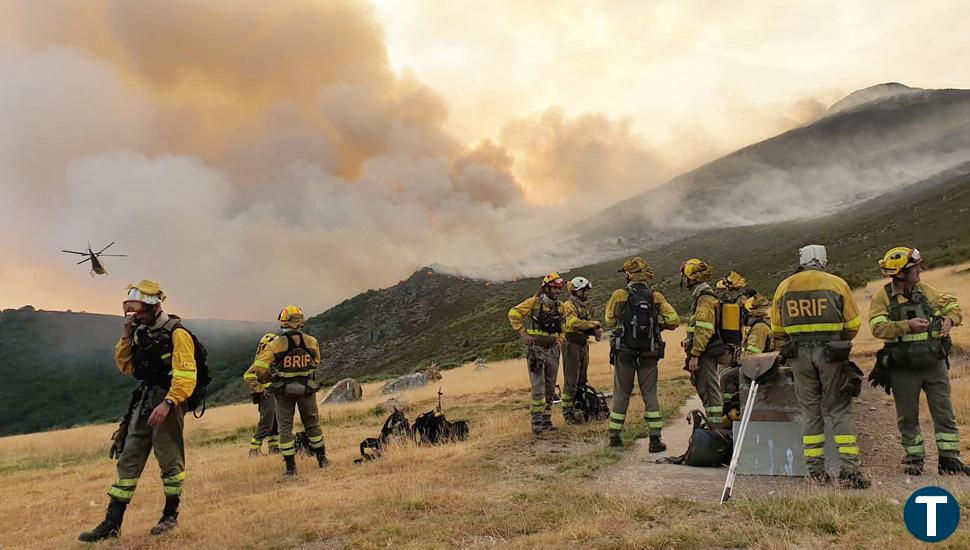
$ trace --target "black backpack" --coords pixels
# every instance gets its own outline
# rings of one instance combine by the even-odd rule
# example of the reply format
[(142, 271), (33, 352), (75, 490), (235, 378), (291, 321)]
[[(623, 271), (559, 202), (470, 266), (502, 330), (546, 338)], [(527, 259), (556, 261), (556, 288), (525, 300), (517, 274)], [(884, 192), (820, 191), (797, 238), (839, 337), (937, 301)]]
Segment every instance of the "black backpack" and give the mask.
[(206, 406), (205, 403), (207, 388), (212, 379), (207, 360), (207, 351), (205, 347), (192, 331), (188, 330), (181, 322), (181, 318), (175, 315), (169, 314), (170, 318), (175, 320), (176, 322), (172, 328), (172, 332), (177, 328), (181, 328), (189, 334), (193, 341), (194, 353), (194, 358), (196, 365), (196, 384), (192, 394), (186, 400), (184, 405), (186, 411), (193, 412), (194, 418), (201, 418), (204, 414)]
[(403, 437), (412, 438), (413, 434), (408, 420), (405, 414), (396, 408), (393, 412), (385, 421), (378, 438), (366, 438), (361, 442), (359, 447), (361, 458), (356, 459), (355, 463), (361, 463), (365, 461), (373, 460), (382, 456), (387, 441), (392, 437)]
[(414, 424), (414, 436), (418, 443), (429, 445), (465, 440), (468, 436), (469, 428), (468, 422), (463, 420), (451, 422), (447, 420), (444, 414), (439, 408), (425, 413), (417, 417)]
[(662, 358), (664, 347), (661, 337), (661, 327), (659, 321), (659, 309), (654, 299), (654, 291), (643, 283), (633, 283), (627, 286), (628, 298), (620, 313), (620, 325), (622, 329), (621, 343), (623, 348), (635, 352), (644, 357), (651, 357)]
[(586, 420), (601, 420), (607, 418), (610, 412), (609, 406), (604, 395), (587, 384), (582, 384), (578, 386), (576, 394), (574, 397), (574, 408), (582, 412)]
[(698, 410), (694, 410), (689, 413), (688, 422), (693, 424), (693, 431), (689, 441), (687, 450), (683, 455), (676, 457), (669, 457), (658, 460), (657, 463), (685, 464), (689, 466), (704, 467), (719, 467), (729, 465), (732, 457), (733, 449), (733, 440), (729, 434), (713, 427), (704, 414)]

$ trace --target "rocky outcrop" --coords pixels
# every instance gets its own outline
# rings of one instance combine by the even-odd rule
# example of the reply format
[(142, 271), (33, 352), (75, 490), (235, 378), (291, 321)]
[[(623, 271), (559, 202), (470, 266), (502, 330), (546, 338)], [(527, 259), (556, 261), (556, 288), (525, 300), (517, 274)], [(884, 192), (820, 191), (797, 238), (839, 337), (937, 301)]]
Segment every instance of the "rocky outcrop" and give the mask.
[(325, 404), (334, 404), (355, 402), (361, 400), (363, 392), (360, 384), (352, 378), (347, 378), (335, 383), (319, 403)]

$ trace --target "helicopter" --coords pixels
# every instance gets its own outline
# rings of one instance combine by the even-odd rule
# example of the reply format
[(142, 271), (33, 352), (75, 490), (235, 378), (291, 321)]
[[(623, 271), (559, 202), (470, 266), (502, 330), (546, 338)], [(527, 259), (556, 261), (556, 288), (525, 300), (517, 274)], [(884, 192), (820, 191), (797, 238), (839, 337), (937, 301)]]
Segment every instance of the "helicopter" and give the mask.
[(98, 252), (93, 252), (89, 241), (88, 243), (87, 252), (81, 252), (66, 250), (62, 250), (62, 252), (79, 255), (88, 256), (76, 264), (77, 266), (89, 261), (91, 262), (91, 268), (90, 273), (92, 277), (96, 274), (101, 275), (109, 274), (100, 258), (103, 257), (125, 257), (125, 254), (103, 254), (106, 250), (115, 244), (115, 242), (111, 243)]

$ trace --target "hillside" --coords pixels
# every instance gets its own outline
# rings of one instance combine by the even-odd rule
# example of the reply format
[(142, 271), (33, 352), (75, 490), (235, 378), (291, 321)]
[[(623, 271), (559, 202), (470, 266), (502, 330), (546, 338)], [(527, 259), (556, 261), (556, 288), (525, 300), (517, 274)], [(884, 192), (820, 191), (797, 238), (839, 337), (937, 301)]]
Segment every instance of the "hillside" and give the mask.
[[(813, 220), (708, 230), (643, 253), (658, 275), (658, 287), (682, 315), (687, 311), (688, 293), (679, 289), (679, 266), (686, 258), (701, 257), (713, 263), (719, 276), (733, 269), (747, 276), (752, 286), (767, 293), (795, 267), (796, 249), (806, 243), (826, 243), (832, 267), (856, 285), (879, 276), (876, 261), (885, 250), (900, 243), (913, 243), (925, 253), (928, 265), (944, 265), (970, 258), (970, 164), (842, 211)], [(448, 365), (472, 360), (479, 355), (494, 359), (514, 356), (522, 351), (505, 319), (509, 308), (536, 290), (538, 278), (505, 283), (491, 283), (453, 277), (425, 268), (392, 288), (371, 291), (344, 302), (307, 322), (308, 330), (320, 338), (333, 378), (410, 372), (432, 360)], [(620, 261), (608, 261), (571, 270), (570, 276), (583, 275), (594, 281), (593, 301), (601, 307), (611, 291), (624, 283), (617, 271)]]
[[(127, 402), (125, 397), (137, 384), (132, 378), (119, 373), (113, 363), (113, 352), (123, 320), (118, 316), (63, 312), (5, 310), (0, 315), (0, 377), (5, 381), (0, 387), (0, 435), (23, 433), (92, 422), (113, 421), (121, 417)], [(258, 339), (271, 325), (235, 321), (187, 320), (186, 324), (207, 347), (213, 380), (209, 388), (209, 403), (223, 403), (237, 400), (246, 394), (239, 378), (251, 360)]]
[[(729, 505), (716, 504), (727, 470), (656, 464), (657, 454), (647, 454), (642, 400), (632, 399), (622, 449), (606, 448), (605, 421), (566, 427), (538, 438), (529, 434), (527, 373), (522, 360), (491, 363), (484, 373), (469, 365), (447, 372), (440, 384), (405, 393), (411, 419), (433, 406), (440, 386), (447, 418), (470, 421), (470, 438), (465, 442), (440, 446), (392, 445), (382, 460), (354, 466), (360, 439), (377, 435), (386, 416), (373, 411), (382, 398), (378, 383), (365, 385), (363, 402), (321, 408), (330, 468), (321, 472), (309, 457), (298, 456), (298, 477), (285, 480), (279, 456), (247, 457), (248, 441), (256, 420), (256, 407), (247, 403), (215, 408), (200, 420), (186, 419), (187, 475), (178, 531), (156, 538), (147, 533), (158, 519), (162, 488), (154, 458), (150, 460), (125, 519), (121, 541), (98, 547), (171, 549), (278, 548), (549, 548), (553, 547), (670, 549), (731, 548), (926, 548), (903, 527), (901, 503), (919, 486), (942, 486), (956, 495), (964, 507), (970, 500), (970, 479), (936, 475), (936, 449), (928, 445), (928, 472), (918, 479), (900, 475), (900, 448), (890, 398), (867, 385), (855, 408), (864, 471), (875, 480), (870, 491), (847, 491), (794, 479), (740, 476)], [(115, 480), (115, 463), (106, 456), (112, 425), (92, 425), (61, 431), (0, 438), (0, 526), (4, 548), (71, 548), (78, 533), (100, 521), (107, 501), (104, 489)], [(682, 368), (683, 352), (677, 349), (660, 363), (658, 397), (666, 420), (664, 435), (671, 456), (686, 448), (685, 400), (694, 393)], [(970, 357), (959, 355), (951, 368), (953, 399), (966, 453), (970, 405)], [(965, 266), (925, 274), (929, 282), (950, 290), (964, 303), (970, 302), (970, 279)], [(608, 388), (613, 380), (605, 342), (591, 346), (590, 381), (596, 388)], [(868, 370), (876, 344), (865, 330), (854, 348), (856, 361)], [(961, 529), (940, 548), (968, 548), (970, 530)], [(955, 343), (965, 350), (970, 342), (970, 326), (954, 330)], [(266, 515), (267, 501), (286, 522)], [(924, 414), (923, 433), (932, 433), (932, 422)], [(683, 335), (683, 327), (668, 337), (673, 341)], [(554, 408), (554, 423), (561, 425), (558, 407)], [(58, 518), (39, 525), (36, 518)]]
[[(884, 84), (858, 91), (835, 104), (825, 116), (807, 125), (741, 149), (680, 176), (663, 185), (630, 198), (575, 226), (568, 235), (574, 241), (568, 249), (597, 255), (596, 260), (613, 258), (628, 251), (658, 246), (697, 231), (733, 225), (779, 222), (822, 215), (928, 178), (970, 162), (970, 90), (923, 90), (896, 84)], [(569, 264), (574, 265), (578, 254), (558, 252)]]

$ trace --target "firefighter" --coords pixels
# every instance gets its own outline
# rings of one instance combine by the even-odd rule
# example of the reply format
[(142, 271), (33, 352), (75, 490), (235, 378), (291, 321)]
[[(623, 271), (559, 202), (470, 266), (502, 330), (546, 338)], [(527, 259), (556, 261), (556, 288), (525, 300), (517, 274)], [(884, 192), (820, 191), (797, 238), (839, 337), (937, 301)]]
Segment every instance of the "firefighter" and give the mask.
[[(747, 332), (741, 348), (741, 361), (748, 355), (753, 355), (775, 351), (768, 317), (770, 303), (767, 298), (759, 293), (743, 301), (747, 320)], [(739, 420), (740, 416), (740, 397), (738, 393), (740, 385), (740, 364), (728, 369), (721, 373), (719, 380), (726, 413), (723, 422), (724, 428), (729, 428), (732, 422)]]
[(299, 307), (291, 305), (282, 309), (278, 317), (282, 330), (266, 343), (257, 354), (252, 366), (259, 384), (267, 384), (266, 389), (274, 394), (276, 402), (276, 416), (279, 428), (279, 448), (284, 460), (286, 476), (296, 476), (296, 449), (293, 429), (295, 413), (297, 409), (320, 468), (326, 468), (328, 464), (315, 394), (320, 387), (319, 380), (320, 352), (317, 340), (312, 336), (301, 331), (304, 324), (304, 314)]
[[(258, 380), (254, 369), (251, 365), (243, 375), (244, 383), (249, 387), (253, 404), (257, 405), (259, 418), (255, 434), (251, 437), (249, 453), (250, 457), (258, 457), (261, 453), (262, 443), (265, 439), (270, 454), (279, 454), (279, 430), (276, 415), (276, 400), (273, 394), (265, 389), (271, 384), (261, 384)], [(273, 333), (268, 333), (262, 337), (257, 348), (257, 355), (270, 341), (277, 336)]]
[(553, 272), (545, 276), (537, 293), (509, 310), (508, 316), (511, 327), (517, 332), (527, 348), (526, 356), (531, 385), (531, 404), (530, 408), (532, 433), (537, 435), (547, 431), (556, 430), (551, 421), (551, 406), (554, 402), (560, 355), (564, 340), (564, 331), (565, 307), (559, 299), (565, 282), (557, 273)]
[(714, 286), (715, 293), (722, 302), (730, 302), (734, 303), (741, 302), (748, 298), (746, 278), (735, 271), (731, 271), (728, 276), (717, 281)]
[(923, 258), (916, 248), (897, 247), (888, 251), (879, 263), (882, 273), (892, 281), (873, 294), (870, 305), (869, 324), (874, 336), (887, 342), (879, 355), (873, 378), (882, 378), (881, 382), (894, 396), (901, 441), (905, 451), (904, 472), (910, 475), (921, 475), (924, 467), (924, 446), (919, 424), (920, 391), (925, 392), (929, 411), (933, 420), (938, 457), (938, 474), (970, 475), (970, 467), (960, 461), (959, 432), (951, 400), (948, 355), (951, 344), (949, 337), (951, 329), (962, 322), (961, 310), (956, 298), (921, 282), (920, 275)]
[(662, 294), (649, 287), (655, 275), (649, 265), (640, 256), (626, 260), (619, 271), (626, 274), (627, 285), (612, 294), (605, 308), (605, 325), (613, 331), (612, 350), (614, 369), (614, 386), (608, 430), (610, 446), (617, 447), (622, 445), (620, 434), (624, 424), (635, 378), (638, 383), (645, 408), (645, 420), (649, 429), (649, 452), (654, 453), (667, 450), (661, 438), (663, 419), (657, 395), (658, 371), (658, 360), (664, 356), (664, 343), (660, 336), (662, 330), (674, 330), (679, 324), (679, 316)]
[(846, 488), (866, 489), (872, 484), (860, 471), (860, 453), (855, 432), (851, 407), (853, 395), (848, 383), (849, 355), (852, 340), (858, 332), (861, 322), (849, 285), (838, 276), (825, 272), (827, 257), (825, 246), (810, 245), (799, 249), (799, 267), (796, 273), (781, 282), (776, 291), (770, 312), (771, 327), (774, 336), (785, 343), (781, 354), (789, 360), (793, 371), (795, 389), (803, 419), (804, 457), (811, 479), (824, 484), (830, 480), (825, 467), (825, 416), (830, 418), (840, 464), (839, 483)]
[(183, 434), (184, 404), (195, 390), (197, 375), (194, 338), (181, 324), (179, 319), (162, 311), (161, 302), (166, 298), (157, 282), (143, 280), (137, 284), (128, 286), (128, 295), (122, 306), (126, 315), (121, 337), (115, 346), (115, 364), (120, 371), (142, 381), (133, 396), (128, 415), (127, 433), (116, 434), (122, 444), (117, 465), (117, 481), (108, 489), (109, 503), (104, 521), (90, 531), (79, 534), (81, 542), (97, 542), (118, 537), (126, 509), (132, 497), (149, 456), (153, 451), (160, 468), (165, 502), (161, 519), (150, 531), (152, 535), (160, 535), (176, 527), (185, 472), (185, 460)]
[(565, 422), (569, 424), (578, 424), (585, 420), (582, 411), (574, 410), (574, 398), (579, 387), (588, 384), (589, 349), (588, 342), (591, 336), (598, 342), (602, 339), (603, 332), (600, 322), (594, 319), (593, 309), (589, 302), (589, 293), (592, 288), (591, 282), (583, 277), (575, 277), (566, 285), (570, 296), (564, 303), (565, 339), (562, 355), (564, 382), (562, 393), (562, 409)]
[(683, 343), (687, 356), (686, 368), (691, 374), (691, 379), (705, 408), (705, 414), (713, 426), (722, 425), (723, 402), (718, 379), (718, 365), (731, 365), (732, 358), (728, 347), (719, 336), (716, 329), (717, 313), (720, 303), (715, 293), (708, 283), (713, 274), (713, 267), (700, 259), (690, 259), (681, 266), (682, 281), (692, 292), (692, 303), (687, 329), (687, 338)]

